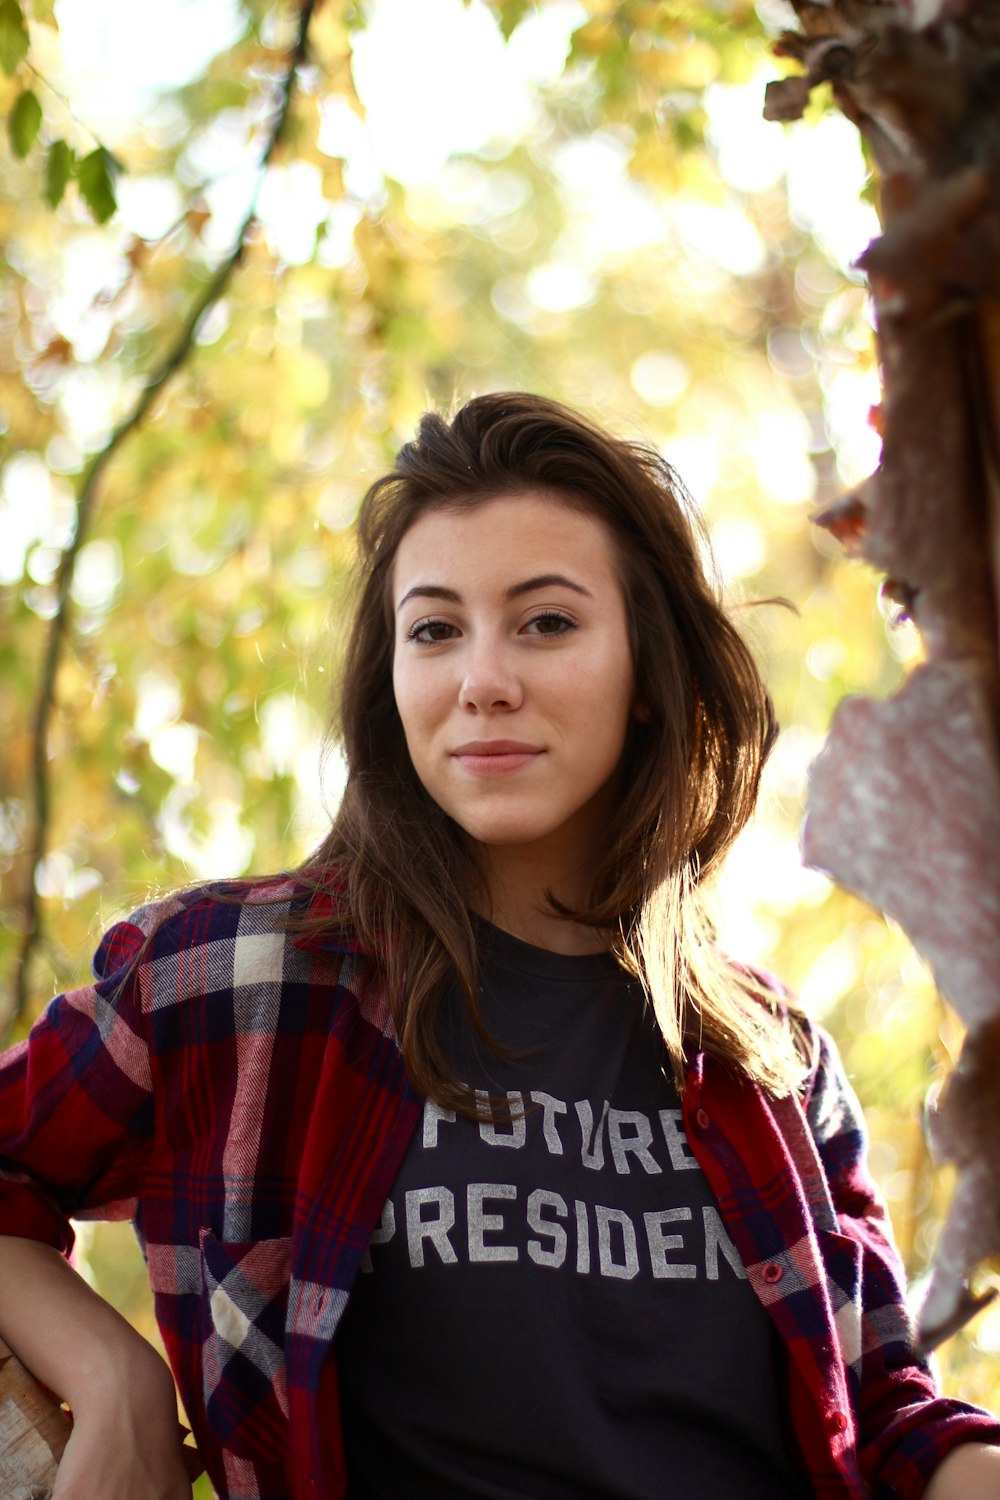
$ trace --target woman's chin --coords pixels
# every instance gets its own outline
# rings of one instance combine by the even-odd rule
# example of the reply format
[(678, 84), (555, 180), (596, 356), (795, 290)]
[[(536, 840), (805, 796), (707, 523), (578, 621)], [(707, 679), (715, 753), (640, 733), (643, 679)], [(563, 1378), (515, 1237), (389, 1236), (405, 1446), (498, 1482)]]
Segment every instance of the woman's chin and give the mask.
[(544, 842), (556, 831), (549, 822), (539, 819), (528, 819), (520, 817), (471, 818), (456, 820), (469, 839), (474, 843), (488, 849), (505, 849), (528, 848)]

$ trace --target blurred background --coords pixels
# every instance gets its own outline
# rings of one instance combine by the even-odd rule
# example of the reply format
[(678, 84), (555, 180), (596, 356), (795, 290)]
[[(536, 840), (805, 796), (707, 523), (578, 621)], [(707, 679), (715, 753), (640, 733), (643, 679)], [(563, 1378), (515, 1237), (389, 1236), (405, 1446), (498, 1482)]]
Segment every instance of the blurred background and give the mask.
[[(676, 467), (710, 524), (719, 576), (761, 658), (783, 725), (756, 822), (740, 840), (719, 883), (720, 932), (729, 949), (780, 974), (837, 1037), (872, 1128), (872, 1162), (916, 1282), (931, 1257), (950, 1184), (928, 1161), (918, 1122), (922, 1100), (957, 1051), (960, 1032), (904, 938), (877, 914), (801, 865), (798, 844), (808, 766), (844, 693), (890, 694), (921, 651), (916, 631), (881, 605), (875, 573), (846, 559), (809, 516), (872, 470), (880, 448), (869, 414), (879, 390), (866, 292), (852, 262), (879, 229), (872, 185), (856, 132), (819, 97), (792, 127), (762, 121), (764, 83), (784, 71), (769, 46), (792, 17), (780, 0), (700, 4), (651, 0), (325, 0), (310, 20), (309, 51), (280, 148), (261, 172), (299, 22), (299, 7), (260, 0), (38, 0), (0, 7), (0, 101), (11, 125), (0, 173), (0, 891), (1, 1026), (17, 1038), (53, 994), (83, 980), (101, 928), (149, 896), (194, 878), (281, 869), (321, 838), (341, 786), (337, 748), (322, 751), (351, 572), (353, 518), (361, 495), (426, 409), (506, 386), (533, 389), (580, 406), (622, 434), (653, 440)], [(49, 781), (44, 854), (33, 881), (42, 928), (19, 1000), (11, 981), (23, 948), (35, 807), (36, 724), (61, 556), (73, 537), (81, 485), (95, 459), (104, 467), (72, 580), (69, 622), (41, 758)], [(141, 1263), (127, 1226), (82, 1226), (80, 1268), (154, 1338)], [(939, 1353), (949, 1392), (1000, 1407), (1000, 1312), (987, 1312)], [(183, 341), (181, 331), (231, 253), (256, 192), (257, 217), (225, 292)], [(149, 377), (175, 347), (180, 366), (140, 425), (117, 440)], [(777, 594), (796, 607), (749, 606)]]

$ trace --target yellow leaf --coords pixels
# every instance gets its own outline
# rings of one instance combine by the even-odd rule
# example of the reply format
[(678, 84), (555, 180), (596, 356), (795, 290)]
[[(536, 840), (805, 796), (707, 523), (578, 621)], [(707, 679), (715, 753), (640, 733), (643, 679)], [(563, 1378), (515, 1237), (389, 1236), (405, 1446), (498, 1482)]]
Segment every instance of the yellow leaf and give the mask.
[(330, 373), (326, 361), (315, 351), (299, 346), (295, 350), (282, 351), (278, 361), (284, 396), (293, 403), (309, 409), (319, 407), (330, 393)]

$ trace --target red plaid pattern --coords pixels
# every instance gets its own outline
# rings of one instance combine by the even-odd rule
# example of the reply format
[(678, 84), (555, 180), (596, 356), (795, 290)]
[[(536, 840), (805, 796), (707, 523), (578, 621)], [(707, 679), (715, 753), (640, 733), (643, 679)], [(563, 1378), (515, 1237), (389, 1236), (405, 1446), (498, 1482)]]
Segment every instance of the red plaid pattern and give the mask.
[[(0, 1230), (39, 1238), (69, 1251), (72, 1217), (132, 1218), (145, 1250), (159, 1323), (195, 1436), (218, 1494), (230, 1500), (341, 1500), (346, 1491), (330, 1345), (361, 1259), (422, 1109), (406, 1079), (377, 968), (347, 939), (291, 939), (283, 928), (296, 891), (291, 883), (259, 882), (219, 895), (193, 891), (144, 909), (106, 934), (95, 960), (96, 983), (55, 999), (25, 1041), (0, 1060)], [(689, 1140), (717, 1195), (728, 1230), (790, 1353), (790, 1418), (817, 1497), (918, 1497), (935, 1465), (954, 1444), (969, 1439), (1000, 1442), (1000, 1428), (985, 1412), (939, 1397), (929, 1371), (912, 1353), (899, 1264), (876, 1191), (865, 1169), (861, 1117), (827, 1039), (820, 1033), (804, 1112), (795, 1101), (774, 1102), (701, 1055), (693, 1060), (683, 1101)]]

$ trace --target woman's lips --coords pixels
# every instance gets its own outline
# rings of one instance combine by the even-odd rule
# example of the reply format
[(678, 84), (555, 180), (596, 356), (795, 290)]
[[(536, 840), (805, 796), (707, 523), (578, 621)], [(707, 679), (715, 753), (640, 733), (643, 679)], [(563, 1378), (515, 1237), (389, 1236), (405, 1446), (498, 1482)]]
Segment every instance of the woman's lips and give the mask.
[(465, 770), (476, 775), (500, 775), (518, 770), (545, 752), (540, 748), (514, 741), (497, 741), (493, 742), (472, 742), (458, 747), (451, 755)]

